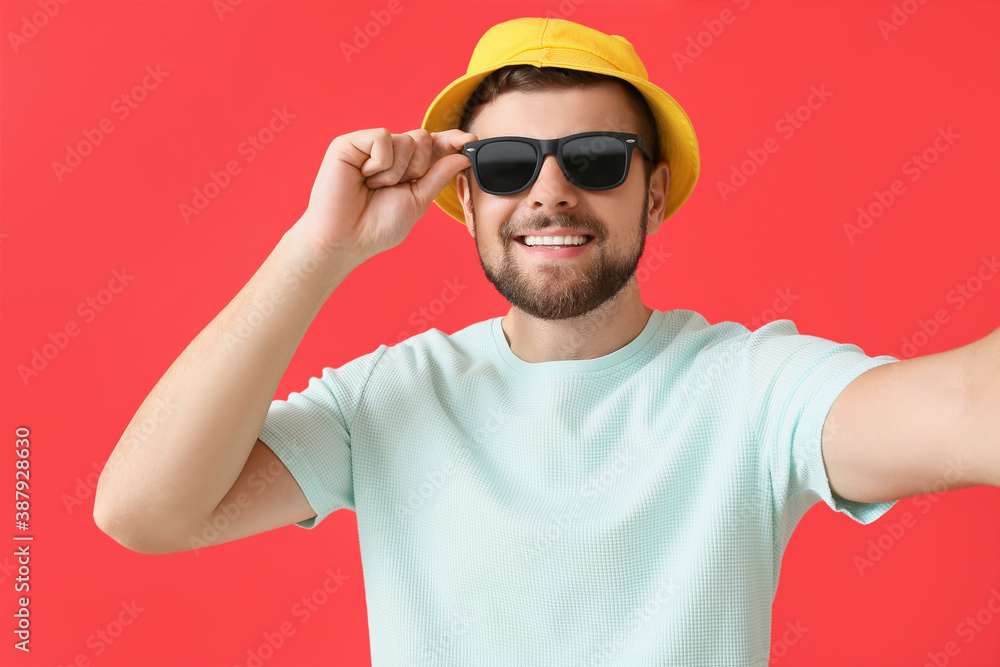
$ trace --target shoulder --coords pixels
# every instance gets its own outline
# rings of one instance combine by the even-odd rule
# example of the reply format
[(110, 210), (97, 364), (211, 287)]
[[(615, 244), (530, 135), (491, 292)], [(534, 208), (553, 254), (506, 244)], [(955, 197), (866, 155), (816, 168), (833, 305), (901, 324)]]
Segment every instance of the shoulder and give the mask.
[(743, 346), (752, 332), (743, 324), (732, 321), (723, 321), (711, 323), (700, 313), (687, 309), (675, 309), (665, 312), (656, 340), (661, 348), (678, 352), (682, 351), (694, 354), (709, 353), (716, 353), (727, 350), (738, 350)]
[(390, 372), (413, 371), (427, 371), (433, 369), (447, 370), (457, 372), (490, 358), (493, 342), (493, 322), (495, 317), (470, 324), (450, 334), (435, 328), (431, 328), (407, 338), (387, 348), (380, 362), (380, 367)]

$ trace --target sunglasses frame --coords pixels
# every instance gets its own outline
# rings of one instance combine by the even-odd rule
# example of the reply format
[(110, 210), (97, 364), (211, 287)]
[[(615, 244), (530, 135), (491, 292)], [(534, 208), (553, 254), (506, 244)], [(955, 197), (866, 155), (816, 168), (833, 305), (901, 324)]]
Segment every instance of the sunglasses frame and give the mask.
[[(605, 131), (589, 131), (570, 135), (556, 139), (548, 139), (542, 140), (529, 137), (515, 136), (492, 137), (463, 144), (462, 152), (470, 158), (472, 170), (478, 185), (483, 192), (497, 196), (508, 196), (517, 194), (531, 187), (537, 179), (546, 156), (553, 153), (556, 157), (557, 162), (563, 174), (569, 182), (576, 186), (589, 191), (601, 191), (613, 189), (623, 184), (627, 179), (629, 173), (633, 148), (638, 147), (649, 160), (653, 162), (652, 149), (648, 142), (637, 134)], [(590, 136), (621, 140), (626, 149), (624, 173), (620, 180), (612, 185), (597, 187), (590, 187), (577, 183), (567, 170), (564, 160), (563, 147), (569, 141)], [(480, 181), (477, 150), (487, 144), (499, 141), (516, 141), (532, 145), (535, 149), (537, 158), (533, 174), (525, 185), (516, 190), (505, 192), (496, 191), (485, 188)]]

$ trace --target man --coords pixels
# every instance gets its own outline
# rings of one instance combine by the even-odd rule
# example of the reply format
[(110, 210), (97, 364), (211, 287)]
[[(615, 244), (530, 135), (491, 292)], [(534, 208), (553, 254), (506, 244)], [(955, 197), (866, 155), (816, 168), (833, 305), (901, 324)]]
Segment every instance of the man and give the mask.
[[(421, 129), (396, 135), (381, 127), (342, 135), (331, 142), (304, 213), (240, 294), (186, 349), (146, 399), (110, 458), (98, 485), (94, 519), (103, 530), (133, 551), (165, 553), (225, 542), (293, 523), (311, 529), (338, 508), (356, 510), (365, 578), (373, 664), (481, 664), (766, 665), (769, 652), (770, 612), (785, 546), (801, 516), (818, 501), (867, 525), (897, 501), (943, 479), (953, 488), (1000, 483), (1000, 330), (966, 347), (912, 360), (865, 356), (859, 347), (802, 335), (785, 319), (752, 331), (731, 321), (710, 325), (695, 311), (657, 311), (642, 304), (634, 272), (646, 240), (688, 198), (698, 175), (697, 143), (688, 118), (672, 98), (652, 83), (629, 42), (568, 21), (528, 18), (494, 25), (478, 43), (467, 72), (434, 99)], [(513, 305), (508, 313), (446, 335), (435, 328), (323, 372), (285, 400), (270, 401), (295, 348), (324, 302), (354, 267), (401, 242), (432, 201), (469, 227), (487, 277)], [(145, 443), (130, 432), (165, 397), (178, 409), (157, 443)], [(256, 300), (266, 299), (274, 312), (242, 339), (232, 334)], [(942, 477), (954, 457), (967, 463), (961, 476)]]

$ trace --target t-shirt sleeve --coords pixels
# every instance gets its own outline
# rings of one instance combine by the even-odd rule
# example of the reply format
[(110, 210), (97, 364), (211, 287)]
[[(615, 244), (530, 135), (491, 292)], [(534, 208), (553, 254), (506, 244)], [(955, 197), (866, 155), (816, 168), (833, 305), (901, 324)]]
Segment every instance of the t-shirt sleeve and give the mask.
[(821, 441), (824, 422), (837, 397), (855, 379), (870, 369), (900, 360), (888, 355), (868, 357), (858, 345), (838, 343), (810, 335), (799, 334), (791, 320), (775, 320), (748, 334), (743, 352), (744, 374), (748, 415), (760, 447), (761, 458), (768, 467), (776, 522), (787, 540), (795, 526), (810, 507), (821, 500), (835, 511), (844, 513), (859, 523), (869, 524), (889, 510), (897, 502), (861, 503), (844, 499), (832, 493), (822, 456)]
[(345, 508), (355, 511), (350, 437), (351, 425), (369, 379), (388, 346), (382, 345), (374, 351), (350, 361), (338, 368), (324, 368), (321, 377), (310, 377), (307, 389), (291, 392), (286, 400), (272, 400), (258, 438), (268, 446), (288, 469), (300, 487), (316, 515), (295, 524), (304, 528), (312, 528), (335, 510)]

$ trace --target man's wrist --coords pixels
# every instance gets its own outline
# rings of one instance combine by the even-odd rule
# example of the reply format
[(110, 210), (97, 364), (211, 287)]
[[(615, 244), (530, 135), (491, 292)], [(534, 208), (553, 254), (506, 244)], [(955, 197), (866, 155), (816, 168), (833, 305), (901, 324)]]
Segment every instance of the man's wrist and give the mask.
[(333, 248), (323, 245), (313, 237), (298, 222), (285, 232), (279, 244), (283, 249), (283, 253), (290, 264), (284, 272), (285, 281), (297, 285), (304, 281), (319, 285), (325, 291), (327, 296), (358, 266), (365, 260), (357, 253), (345, 248)]

